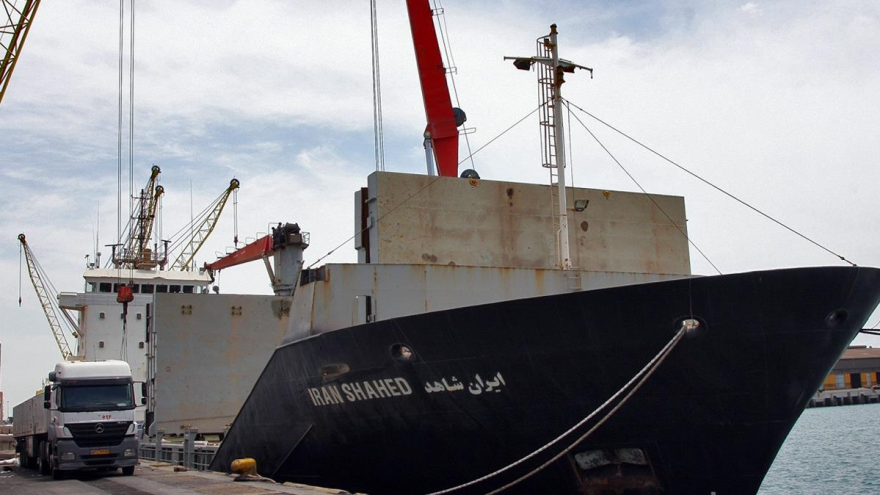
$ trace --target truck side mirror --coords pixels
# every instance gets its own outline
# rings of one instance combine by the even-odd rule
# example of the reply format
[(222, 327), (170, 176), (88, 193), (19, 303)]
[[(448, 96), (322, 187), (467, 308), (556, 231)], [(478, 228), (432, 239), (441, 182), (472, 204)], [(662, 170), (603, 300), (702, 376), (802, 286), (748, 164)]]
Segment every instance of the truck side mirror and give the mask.
[(45, 386), (44, 389), (44, 400), (43, 405), (45, 409), (50, 409), (51, 405), (51, 386)]
[(146, 398), (147, 394), (147, 386), (146, 382), (142, 382), (141, 385), (141, 390), (142, 398)]

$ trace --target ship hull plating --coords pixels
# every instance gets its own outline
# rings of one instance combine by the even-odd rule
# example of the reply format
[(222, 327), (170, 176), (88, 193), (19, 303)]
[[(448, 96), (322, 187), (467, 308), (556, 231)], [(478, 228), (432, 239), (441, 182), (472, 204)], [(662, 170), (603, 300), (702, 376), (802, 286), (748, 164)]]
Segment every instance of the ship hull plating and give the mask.
[(338, 487), (377, 495), (427, 493), (464, 483), (502, 468), (543, 447), (595, 410), (644, 367), (680, 328), (683, 319), (695, 318), (702, 323), (700, 331), (681, 340), (666, 360), (628, 402), (583, 442), (575, 441), (597, 422), (592, 420), (540, 454), (502, 474), (454, 493), (486, 493), (532, 471), (573, 443), (570, 452), (505, 493), (755, 493), (789, 431), (814, 392), (880, 300), (880, 270), (868, 268), (803, 268), (668, 281), (489, 304), (383, 321), (329, 332), (277, 348), (217, 453), (211, 469), (225, 471), (234, 458), (254, 457), (262, 474), (280, 480)]

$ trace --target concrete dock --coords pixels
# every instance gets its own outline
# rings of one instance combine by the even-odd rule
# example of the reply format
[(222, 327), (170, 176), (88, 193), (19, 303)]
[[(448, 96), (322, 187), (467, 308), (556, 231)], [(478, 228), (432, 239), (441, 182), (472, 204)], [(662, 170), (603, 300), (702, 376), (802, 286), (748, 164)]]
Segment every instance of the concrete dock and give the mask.
[(54, 481), (51, 476), (42, 476), (35, 470), (23, 469), (17, 466), (0, 472), (0, 494), (33, 495), (139, 495), (152, 494), (175, 495), (329, 495), (344, 495), (349, 493), (342, 490), (288, 484), (277, 484), (269, 482), (251, 481), (242, 482), (234, 481), (234, 477), (212, 472), (178, 471), (168, 463), (142, 462), (137, 467), (134, 476), (123, 476), (120, 471), (108, 472), (83, 472), (70, 475), (67, 479)]

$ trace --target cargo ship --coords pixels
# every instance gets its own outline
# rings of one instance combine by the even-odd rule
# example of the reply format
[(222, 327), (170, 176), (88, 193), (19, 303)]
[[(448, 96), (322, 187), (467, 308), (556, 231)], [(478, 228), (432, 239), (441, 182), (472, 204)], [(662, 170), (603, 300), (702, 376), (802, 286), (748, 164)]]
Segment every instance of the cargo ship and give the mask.
[(463, 121), (449, 104), (429, 100), (426, 84), (446, 77), (420, 50), (433, 34), (426, 2), (408, 3), (428, 120), (426, 147), (439, 175), (416, 175), (376, 171), (355, 195), (355, 243), (359, 263), (306, 267), (297, 261), (289, 328), (242, 406), (210, 467), (225, 472), (234, 458), (253, 457), (263, 477), (381, 495), (426, 493), (624, 494), (755, 494), (787, 434), (835, 362), (880, 302), (880, 269), (860, 267), (808, 267), (711, 276), (691, 275), (683, 197), (566, 187), (560, 92), (563, 74), (582, 67), (558, 58), (556, 28), (538, 40), (536, 56), (513, 59), (518, 68), (536, 67), (542, 95), (541, 122), (545, 142), (542, 163), (550, 171), (551, 185), (538, 185), (480, 179), (472, 170), (458, 175), (455, 126)]

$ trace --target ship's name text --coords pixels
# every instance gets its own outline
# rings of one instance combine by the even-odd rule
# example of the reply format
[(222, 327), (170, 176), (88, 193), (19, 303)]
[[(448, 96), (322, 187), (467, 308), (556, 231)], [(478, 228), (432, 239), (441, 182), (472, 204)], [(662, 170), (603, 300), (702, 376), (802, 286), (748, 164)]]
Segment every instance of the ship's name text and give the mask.
[(342, 384), (310, 388), (307, 391), (314, 406), (323, 406), (377, 399), (381, 399), (411, 395), (412, 389), (408, 382), (402, 377)]

